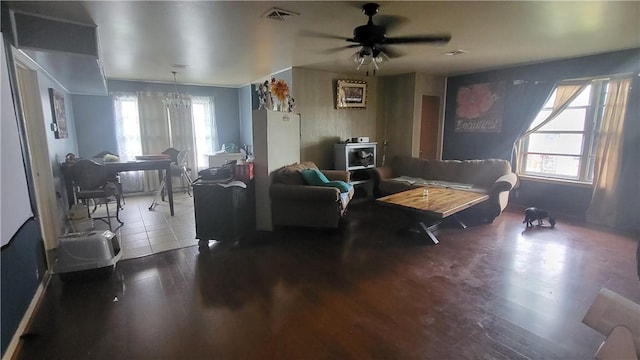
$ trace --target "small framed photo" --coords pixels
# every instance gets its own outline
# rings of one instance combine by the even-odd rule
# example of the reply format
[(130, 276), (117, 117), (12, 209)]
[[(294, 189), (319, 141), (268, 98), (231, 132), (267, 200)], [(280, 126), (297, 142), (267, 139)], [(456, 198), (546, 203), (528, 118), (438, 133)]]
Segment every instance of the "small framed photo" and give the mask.
[(64, 96), (52, 88), (49, 88), (49, 93), (51, 105), (53, 123), (52, 124), (52, 129), (54, 133), (56, 139), (67, 138), (68, 136), (65, 107), (64, 100)]
[(367, 83), (363, 81), (347, 80), (337, 80), (337, 93), (336, 108), (338, 109), (353, 108), (366, 109), (367, 91)]

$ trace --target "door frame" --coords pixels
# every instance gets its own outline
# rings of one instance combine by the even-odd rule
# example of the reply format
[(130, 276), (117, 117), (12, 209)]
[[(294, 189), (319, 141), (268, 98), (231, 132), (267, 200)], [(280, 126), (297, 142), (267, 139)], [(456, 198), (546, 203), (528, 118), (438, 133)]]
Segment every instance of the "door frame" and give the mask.
[[(24, 125), (26, 145), (28, 152), (33, 184), (36, 207), (36, 215), (41, 229), (45, 250), (50, 250), (58, 246), (56, 219), (58, 211), (53, 173), (50, 161), (47, 134), (38, 78), (38, 68), (24, 55), (14, 47), (12, 47), (15, 75), (16, 73), (17, 92), (20, 101), (16, 102), (21, 106), (22, 120)], [(47, 255), (48, 269), (52, 268), (50, 260)]]
[(413, 126), (412, 149), (412, 156), (418, 158), (420, 157), (420, 138), (422, 122), (422, 102), (423, 96), (439, 97), (438, 126), (436, 158), (437, 160), (442, 159), (443, 145), (444, 117), (445, 95), (443, 94), (431, 92), (425, 93), (421, 93), (416, 96), (416, 100), (414, 106), (414, 119)]

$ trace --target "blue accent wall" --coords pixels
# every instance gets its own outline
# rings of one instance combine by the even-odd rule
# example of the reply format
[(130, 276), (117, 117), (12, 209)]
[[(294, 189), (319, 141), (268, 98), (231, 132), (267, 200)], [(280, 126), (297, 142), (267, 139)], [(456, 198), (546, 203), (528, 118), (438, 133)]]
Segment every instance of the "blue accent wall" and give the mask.
[(250, 152), (253, 152), (252, 119), (252, 110), (257, 108), (257, 104), (254, 108), (254, 103), (253, 99), (255, 94), (254, 85), (248, 85), (239, 89), (239, 98), (240, 130), (240, 145), (249, 145)]
[(640, 66), (640, 48), (622, 51), (529, 65), (452, 77), (447, 79), (447, 87), (443, 147), (443, 159), (479, 159), (493, 157), (495, 153), (492, 145), (500, 133), (473, 133), (455, 132), (456, 95), (460, 86), (489, 82), (506, 81), (508, 85), (515, 80), (536, 81), (558, 81), (562, 80), (625, 73), (638, 73)]
[(7, 246), (2, 249), (0, 260), (0, 271), (1, 313), (2, 317), (1, 326), (1, 346), (3, 355), (27, 309), (34, 296), (45, 269), (46, 264), (42, 239), (39, 225), (32, 217), (18, 230)]
[[(452, 77), (447, 79), (447, 86), (443, 148), (443, 159), (481, 159), (495, 156), (496, 152), (494, 144), (500, 137), (499, 133), (455, 133), (456, 96), (460, 86), (487, 82), (506, 81), (508, 85), (515, 80), (536, 81), (556, 81), (589, 77), (640, 72), (640, 48), (542, 63)], [(582, 221), (591, 200), (592, 186), (579, 186), (554, 182), (544, 182), (528, 179), (520, 179), (520, 187), (511, 193), (513, 202), (526, 207), (531, 206), (541, 207)], [(626, 176), (623, 182), (632, 184), (628, 188), (638, 189), (637, 171)], [(635, 116), (635, 120), (631, 120), (631, 124), (638, 122), (638, 114), (631, 110), (631, 116)], [(631, 218), (638, 219), (637, 205), (633, 205), (636, 210)], [(627, 135), (632, 139), (639, 139), (637, 135)], [(503, 155), (505, 159), (509, 158), (508, 152)], [(637, 149), (635, 153), (632, 157), (637, 158)], [(624, 220), (628, 223), (634, 223), (630, 220)]]
[(117, 146), (114, 122), (114, 114), (112, 98), (109, 96), (77, 95), (72, 95), (73, 110), (76, 126), (78, 149), (79, 153), (77, 155), (81, 157), (90, 158), (103, 151), (110, 151), (117, 154)]

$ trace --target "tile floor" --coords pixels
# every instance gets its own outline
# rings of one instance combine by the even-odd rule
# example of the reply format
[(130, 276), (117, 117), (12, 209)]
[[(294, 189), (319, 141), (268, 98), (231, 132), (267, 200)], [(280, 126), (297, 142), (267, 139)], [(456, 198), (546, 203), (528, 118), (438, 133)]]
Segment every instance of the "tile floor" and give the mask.
[[(123, 208), (120, 212), (120, 218), (124, 225), (119, 226), (116, 220), (112, 218), (112, 230), (120, 238), (123, 250), (122, 260), (141, 257), (179, 248), (196, 245), (198, 241), (195, 237), (195, 221), (193, 203), (193, 198), (181, 190), (176, 190), (174, 194), (174, 217), (170, 216), (168, 201), (160, 201), (153, 210), (149, 210), (149, 206), (152, 202), (153, 195), (126, 195)], [(96, 229), (108, 229), (108, 225), (101, 221), (96, 220), (94, 224)], [(100, 206), (94, 216), (99, 216), (104, 213), (104, 206)], [(111, 213), (115, 210), (115, 206), (111, 203), (110, 208)]]

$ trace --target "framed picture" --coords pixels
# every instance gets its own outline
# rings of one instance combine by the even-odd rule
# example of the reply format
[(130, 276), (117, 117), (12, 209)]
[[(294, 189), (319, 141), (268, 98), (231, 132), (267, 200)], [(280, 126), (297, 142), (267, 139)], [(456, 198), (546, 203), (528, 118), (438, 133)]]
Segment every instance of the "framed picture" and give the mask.
[(506, 84), (504, 80), (497, 82), (473, 84), (459, 87), (457, 91), (456, 101), (455, 128), (455, 132), (496, 133), (501, 133), (505, 99), (505, 94)]
[(49, 93), (51, 105), (53, 123), (52, 124), (52, 129), (54, 132), (56, 139), (67, 138), (68, 136), (65, 107), (64, 100), (64, 96), (59, 92), (52, 88), (49, 88)]
[(355, 108), (366, 109), (367, 87), (367, 83), (363, 81), (345, 80), (337, 80), (337, 94), (336, 109)]

